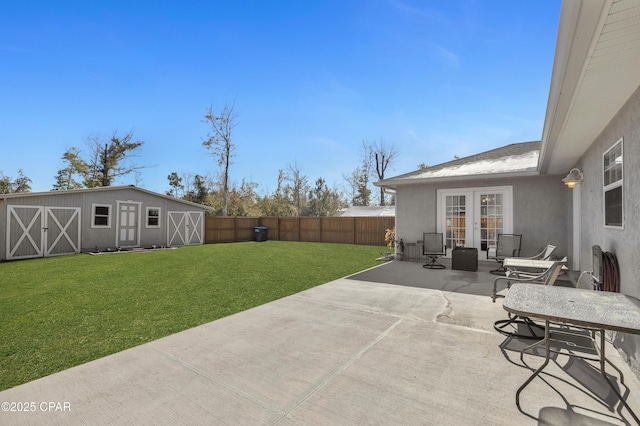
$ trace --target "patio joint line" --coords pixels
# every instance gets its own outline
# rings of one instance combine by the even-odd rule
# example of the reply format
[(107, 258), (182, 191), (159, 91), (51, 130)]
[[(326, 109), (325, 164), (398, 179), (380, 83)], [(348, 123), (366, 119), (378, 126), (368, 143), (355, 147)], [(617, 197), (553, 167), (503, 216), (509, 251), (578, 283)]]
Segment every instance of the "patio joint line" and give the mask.
[(298, 401), (298, 402), (285, 412), (283, 416), (274, 423), (275, 424), (288, 417), (290, 413), (299, 407), (308, 400), (325, 387), (339, 375), (352, 365), (374, 346), (383, 339), (402, 322), (404, 321), (404, 318), (399, 318), (396, 322), (391, 325), (357, 353), (316, 386), (305, 396)]
[(262, 407), (278, 415), (282, 415), (282, 411), (270, 405), (250, 394), (228, 384), (208, 374), (195, 366), (188, 363), (166, 351), (159, 348), (151, 344), (150, 347), (159, 352), (168, 358), (178, 363), (187, 369), (206, 379), (211, 382), (221, 386), (226, 389), (244, 398), (249, 400)]
[(366, 313), (371, 314), (379, 314), (388, 316), (396, 318), (407, 318), (407, 316), (402, 315), (381, 310), (368, 309), (362, 306), (356, 306), (348, 304), (319, 300), (303, 296), (293, 295), (291, 298), (302, 300), (304, 301), (327, 306), (334, 306)]

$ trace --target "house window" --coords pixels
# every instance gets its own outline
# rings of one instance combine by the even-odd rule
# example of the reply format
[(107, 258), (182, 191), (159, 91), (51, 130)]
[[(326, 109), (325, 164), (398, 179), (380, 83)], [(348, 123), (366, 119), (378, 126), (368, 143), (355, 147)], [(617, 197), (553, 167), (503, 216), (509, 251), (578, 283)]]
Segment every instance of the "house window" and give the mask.
[(111, 224), (111, 205), (96, 204), (92, 204), (92, 228), (110, 228)]
[(160, 228), (160, 208), (147, 207), (146, 212), (146, 227), (149, 228)]
[(623, 140), (622, 138), (603, 154), (603, 163), (604, 179), (603, 183), (604, 193), (604, 210), (605, 226), (615, 228), (623, 228), (624, 224), (623, 181)]

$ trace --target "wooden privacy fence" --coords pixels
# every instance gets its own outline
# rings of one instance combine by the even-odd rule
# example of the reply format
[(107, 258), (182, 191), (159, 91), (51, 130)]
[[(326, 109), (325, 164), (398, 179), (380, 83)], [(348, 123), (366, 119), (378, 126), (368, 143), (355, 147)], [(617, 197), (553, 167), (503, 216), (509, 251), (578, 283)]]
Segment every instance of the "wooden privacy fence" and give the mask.
[(386, 230), (395, 227), (395, 217), (239, 217), (205, 216), (205, 243), (209, 244), (218, 243), (251, 241), (255, 240), (255, 226), (262, 226), (267, 227), (267, 240), (338, 243), (366, 245), (385, 245), (384, 238)]

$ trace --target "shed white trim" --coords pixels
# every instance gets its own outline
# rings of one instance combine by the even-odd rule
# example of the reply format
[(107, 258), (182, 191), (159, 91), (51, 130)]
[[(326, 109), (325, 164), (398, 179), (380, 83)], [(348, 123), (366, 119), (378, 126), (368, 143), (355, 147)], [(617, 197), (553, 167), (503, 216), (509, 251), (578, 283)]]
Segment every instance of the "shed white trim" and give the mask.
[(7, 260), (13, 260), (79, 253), (81, 248), (80, 207), (54, 207), (19, 205), (8, 205), (7, 210), (7, 221), (6, 226), (7, 232), (5, 238)]
[(204, 213), (196, 211), (168, 211), (167, 230), (167, 241), (169, 246), (178, 245), (188, 245), (203, 244), (204, 240)]

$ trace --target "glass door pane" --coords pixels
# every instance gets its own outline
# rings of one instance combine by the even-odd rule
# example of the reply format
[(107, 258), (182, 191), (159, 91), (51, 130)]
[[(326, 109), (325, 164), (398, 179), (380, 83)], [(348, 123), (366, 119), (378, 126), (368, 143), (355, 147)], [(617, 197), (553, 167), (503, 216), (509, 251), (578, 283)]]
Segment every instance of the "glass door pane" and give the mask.
[(445, 216), (445, 242), (446, 248), (450, 250), (458, 246), (465, 246), (467, 234), (466, 236), (467, 213), (466, 206), (467, 197), (464, 195), (447, 195), (445, 203), (446, 207)]
[(480, 193), (479, 199), (480, 217), (480, 245), (479, 249), (485, 253), (489, 247), (495, 247), (497, 239), (497, 235), (504, 232), (504, 198), (502, 193)]

